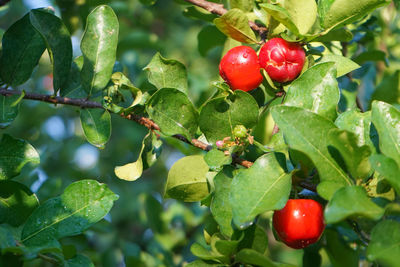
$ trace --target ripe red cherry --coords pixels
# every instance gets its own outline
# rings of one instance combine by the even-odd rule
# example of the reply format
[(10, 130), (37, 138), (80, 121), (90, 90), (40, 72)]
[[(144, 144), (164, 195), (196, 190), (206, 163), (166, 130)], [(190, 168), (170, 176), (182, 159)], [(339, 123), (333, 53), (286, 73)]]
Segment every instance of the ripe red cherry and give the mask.
[(232, 90), (240, 90), (247, 91), (252, 90), (258, 87), (262, 81), (263, 78), (260, 72), (260, 67), (257, 55), (255, 51), (251, 48), (246, 46), (238, 46), (229, 50), (224, 56), (221, 60), (219, 67), (219, 71), (221, 76), (225, 81), (230, 86)]
[(264, 68), (272, 80), (283, 83), (294, 80), (300, 73), (304, 65), (305, 59), (305, 53), (302, 47), (297, 43), (290, 43), (285, 40), (281, 38), (273, 38), (264, 44), (260, 51), (259, 56), (259, 60), (261, 68)]
[(273, 217), (273, 226), (282, 242), (283, 242), (288, 246), (295, 249), (304, 248), (318, 241), (324, 229), (323, 208), (321, 204), (314, 200), (308, 199), (289, 199), (283, 210), (275, 211)]

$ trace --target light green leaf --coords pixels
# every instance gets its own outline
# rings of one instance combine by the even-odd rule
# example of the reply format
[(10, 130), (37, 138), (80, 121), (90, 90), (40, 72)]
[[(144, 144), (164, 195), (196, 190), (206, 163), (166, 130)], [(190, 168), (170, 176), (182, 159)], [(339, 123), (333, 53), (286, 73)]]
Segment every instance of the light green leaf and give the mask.
[(374, 101), (372, 104), (372, 122), (375, 126), (378, 132), (379, 136), (379, 145), (381, 152), (387, 156), (393, 158), (397, 163), (400, 167), (400, 111), (394, 107), (387, 103), (378, 101)]
[[(219, 254), (218, 252), (212, 251), (206, 248), (198, 243), (194, 243), (191, 247), (190, 250), (192, 254), (201, 259), (209, 261), (209, 260), (213, 260), (219, 262), (227, 261), (228, 259), (228, 257), (224, 255)], [(222, 265), (217, 265), (220, 266)]]
[(41, 245), (53, 240), (57, 240), (63, 237), (77, 235), (83, 232), (92, 225), (100, 220), (108, 213), (112, 206), (114, 201), (119, 197), (111, 191), (106, 185), (93, 180), (82, 180), (69, 185), (61, 196), (47, 200), (38, 208), (34, 211), (25, 224), (22, 231), (21, 240), (25, 245), (30, 246)]
[(181, 134), (190, 140), (191, 140), (198, 128), (198, 114), (193, 105), (185, 93), (173, 88), (163, 88), (154, 93), (148, 101), (146, 105), (146, 109), (151, 119), (161, 128), (161, 132), (167, 135)]
[(289, 30), (296, 35), (300, 35), (299, 29), (297, 27), (287, 9), (277, 4), (264, 3), (259, 5), (277, 21), (284, 25)]
[(330, 199), (336, 190), (344, 186), (352, 185), (352, 182), (343, 170), (331, 156), (328, 149), (329, 142), (327, 138), (330, 130), (337, 128), (332, 122), (316, 114), (301, 108), (282, 106), (276, 106), (270, 109), (274, 120), (282, 131), (290, 148), (303, 152), (313, 161), (318, 171), (321, 181), (317, 188), (319, 194), (326, 199)]
[(16, 95), (6, 96), (0, 95), (0, 129), (5, 128), (11, 124), (18, 114), (19, 108), (19, 104), (21, 99), (21, 95)]
[(57, 92), (67, 80), (70, 71), (72, 60), (72, 47), (71, 38), (68, 30), (62, 21), (62, 20), (45, 9), (35, 9), (30, 11), (30, 20), (35, 29), (40, 33), (44, 40), (50, 55), (53, 66), (53, 83), (54, 91)]
[(87, 17), (86, 28), (81, 43), (81, 49), (84, 59), (84, 61), (81, 73), (82, 84), (86, 92), (90, 95), (101, 90), (106, 86), (110, 79), (115, 61), (118, 39), (119, 26), (118, 19), (110, 6), (102, 5), (95, 8)]
[(232, 217), (232, 210), (231, 205), (229, 201), (229, 196), (232, 179), (233, 178), (232, 169), (228, 167), (218, 173), (214, 178), (214, 184), (215, 188), (214, 195), (211, 202), (210, 209), (213, 216), (215, 220), (218, 224), (220, 228), (220, 232), (225, 236), (230, 237), (233, 233), (233, 229), (231, 225)]
[(24, 140), (14, 138), (7, 134), (4, 134), (0, 142), (0, 180), (10, 179), (18, 175), (22, 169), (27, 163), (38, 164), (40, 163), (39, 153), (34, 149), (34, 147)]
[(81, 123), (85, 136), (88, 141), (95, 146), (103, 149), (105, 145), (108, 141), (110, 137), (111, 133), (111, 116), (107, 110), (97, 109), (81, 109), (80, 115)]
[(323, 56), (319, 62), (318, 60), (318, 64), (326, 62), (335, 62), (335, 67), (337, 71), (337, 77), (340, 77), (356, 69), (360, 68), (360, 66), (349, 58), (340, 55), (330, 54), (326, 54), (328, 55), (323, 55)]
[(353, 133), (357, 136), (357, 145), (359, 146), (368, 145), (370, 148), (372, 153), (376, 153), (375, 143), (378, 144), (378, 137), (375, 129), (371, 125), (371, 112), (369, 111), (363, 113), (358, 110), (350, 110), (340, 114), (334, 123), (341, 129), (346, 130)]
[(345, 130), (334, 129), (329, 132), (329, 143), (333, 145), (340, 153), (344, 160), (347, 170), (351, 175), (355, 179), (362, 179), (366, 178), (370, 173), (371, 167), (369, 163), (368, 159), (371, 154), (370, 148), (366, 145), (359, 147), (357, 143), (357, 136), (354, 134)]
[(114, 84), (115, 85), (120, 89), (125, 90), (129, 90), (130, 94), (131, 93), (134, 100), (127, 109), (129, 109), (135, 106), (140, 103), (141, 103), (143, 95), (143, 94), (140, 89), (133, 85), (129, 79), (122, 73), (121, 72), (117, 72), (112, 74), (111, 79)]
[(238, 252), (235, 259), (240, 262), (257, 266), (268, 267), (274, 267), (279, 266), (273, 263), (268, 257), (256, 251), (251, 249), (245, 248)]
[(41, 36), (32, 25), (29, 18), (29, 13), (13, 24), (4, 34), (2, 41), (2, 54), (0, 58), (0, 74), (2, 81), (12, 86), (20, 85), (29, 79), (35, 67), (38, 63), (41, 56), (46, 48), (46, 46)]
[(371, 233), (371, 240), (367, 249), (367, 257), (369, 261), (376, 261), (383, 266), (392, 267), (399, 266), (399, 262), (398, 255), (400, 255), (400, 223), (395, 221), (387, 220), (381, 222), (374, 227)]
[(221, 32), (227, 36), (240, 42), (247, 43), (257, 43), (256, 37), (249, 25), (249, 21), (245, 13), (239, 9), (235, 8), (230, 10), (219, 18), (214, 19), (214, 23)]
[(235, 8), (240, 9), (245, 12), (252, 12), (253, 10), (254, 5), (254, 1), (252, 0), (230, 0), (229, 3), (230, 3), (230, 7), (233, 9)]
[(185, 157), (179, 160), (173, 165), (169, 171), (166, 185), (165, 190), (164, 198), (172, 198), (183, 201), (188, 202), (192, 202), (199, 201), (208, 195), (209, 193), (206, 177), (206, 173), (208, 172), (209, 168), (201, 155), (194, 155)]
[(76, 256), (66, 261), (64, 266), (67, 267), (94, 267), (94, 265), (89, 258), (81, 254), (77, 254)]
[(383, 155), (374, 155), (370, 157), (370, 161), (373, 168), (384, 177), (395, 190), (399, 196), (400, 194), (400, 169), (399, 167), (393, 159), (386, 157)]
[(218, 97), (210, 100), (203, 106), (200, 113), (199, 122), (200, 129), (205, 135), (208, 141), (213, 143), (226, 137), (231, 137), (232, 141), (234, 139), (233, 130), (236, 125), (242, 125), (249, 129), (250, 129), (256, 125), (258, 120), (258, 105), (254, 98), (249, 94), (237, 89), (231, 97)]
[(284, 154), (278, 153), (269, 153), (258, 158), (250, 168), (239, 172), (235, 175), (231, 184), (230, 201), (230, 205), (232, 206), (233, 218), (234, 223), (239, 226), (252, 221), (257, 215), (269, 210), (277, 210), (283, 208), (289, 197), (291, 186), (291, 174), (286, 172), (286, 163)]
[(322, 0), (318, 2), (318, 12), (321, 19), (321, 26), (325, 29), (330, 29), (338, 27), (347, 24), (351, 23), (365, 16), (370, 13), (375, 9), (388, 4), (392, 1), (386, 0), (362, 0), (358, 1), (336, 0)]
[(384, 214), (384, 210), (373, 202), (368, 196), (364, 188), (360, 186), (348, 186), (339, 189), (335, 193), (332, 198), (329, 202), (325, 209), (324, 213), (324, 217), (327, 224), (337, 223), (349, 217), (358, 216), (365, 217), (373, 220), (377, 220), (381, 218)]
[(148, 168), (155, 163), (161, 152), (162, 141), (158, 140), (156, 136), (150, 131), (144, 138), (142, 143), (142, 147), (138, 157), (137, 161), (121, 166), (115, 167), (115, 174), (118, 178), (129, 181), (134, 181), (138, 179), (142, 174), (143, 170)]
[(330, 62), (315, 65), (302, 74), (300, 77), (291, 83), (288, 89), (284, 104), (288, 106), (294, 106), (301, 107), (320, 115), (328, 119), (333, 120), (337, 117), (337, 107), (340, 97), (340, 93), (336, 78), (335, 63)]
[(157, 89), (168, 88), (174, 88), (181, 91), (187, 95), (188, 87), (187, 74), (186, 67), (180, 62), (176, 60), (172, 59), (167, 59), (162, 57), (160, 53), (156, 53), (148, 65), (144, 69), (147, 73), (148, 79), (150, 83), (154, 85)]
[(218, 169), (222, 167), (223, 165), (227, 165), (231, 164), (232, 160), (232, 157), (229, 155), (224, 155), (226, 154), (222, 151), (217, 149), (213, 149), (209, 151), (208, 151), (206, 155), (204, 157), (205, 162), (209, 165), (211, 169)]
[(28, 217), (39, 204), (39, 202), (35, 194), (32, 193), (25, 185), (12, 181), (0, 181), (0, 224), (5, 223), (14, 226), (18, 226), (25, 222)]

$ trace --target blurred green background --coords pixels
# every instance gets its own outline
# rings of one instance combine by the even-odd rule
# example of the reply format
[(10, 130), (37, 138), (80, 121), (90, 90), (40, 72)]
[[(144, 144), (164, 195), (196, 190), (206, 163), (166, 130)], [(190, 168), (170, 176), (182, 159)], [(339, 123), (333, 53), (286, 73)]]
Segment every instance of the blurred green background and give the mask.
[[(194, 240), (202, 240), (204, 224), (209, 215), (208, 209), (197, 203), (190, 204), (162, 199), (164, 185), (168, 170), (174, 162), (185, 155), (203, 152), (173, 139), (165, 140), (161, 157), (154, 166), (147, 170), (139, 180), (132, 182), (119, 180), (114, 174), (114, 167), (136, 160), (146, 131), (144, 127), (116, 116), (112, 116), (112, 136), (105, 149), (99, 150), (86, 141), (81, 127), (78, 108), (57, 106), (33, 101), (23, 101), (19, 115), (9, 128), (0, 131), (28, 141), (40, 152), (41, 164), (37, 169), (25, 168), (16, 180), (27, 185), (37, 194), (40, 202), (61, 194), (67, 185), (81, 179), (95, 179), (106, 184), (120, 197), (107, 217), (82, 235), (60, 240), (66, 253), (72, 254), (75, 246), (78, 251), (90, 257), (96, 266), (179, 266), (194, 259), (190, 252), (190, 246)], [(146, 74), (142, 70), (158, 50), (164, 57), (179, 60), (187, 67), (189, 78), (190, 97), (198, 108), (213, 94), (212, 81), (219, 80), (218, 65), (225, 39), (210, 22), (191, 18), (194, 10), (182, 5), (183, 1), (159, 0), (151, 6), (152, 0), (103, 1), (89, 0), (13, 0), (7, 5), (0, 8), (0, 34), (32, 8), (52, 6), (57, 16), (62, 16), (72, 35), (75, 56), (80, 55), (79, 43), (83, 32), (85, 19), (91, 9), (100, 4), (108, 4), (113, 8), (119, 19), (120, 27), (118, 53), (118, 65), (137, 87), (146, 91), (154, 89), (146, 80)], [(375, 17), (367, 18), (353, 29), (354, 39), (348, 46), (348, 54), (363, 67), (352, 74), (357, 84), (353, 86), (346, 77), (339, 79), (342, 91), (341, 109), (347, 109), (346, 100), (350, 101), (358, 91), (364, 108), (368, 109), (371, 99), (379, 99), (394, 104), (400, 104), (399, 68), (400, 48), (400, 22), (396, 6), (392, 5), (375, 13)], [(52, 90), (50, 61), (46, 52), (30, 80), (16, 89), (51, 94)], [(271, 259), (301, 265), (303, 251), (290, 249), (276, 242), (270, 230), (270, 214), (265, 214), (259, 222), (269, 232)], [(268, 131), (268, 124), (263, 124), (262, 128), (257, 130), (257, 137), (263, 142)], [(46, 266), (40, 259), (25, 264), (29, 266)], [(330, 266), (327, 256), (323, 251), (323, 266)], [(333, 50), (341, 48), (339, 43), (327, 48)], [(318, 44), (312, 44), (319, 49)]]

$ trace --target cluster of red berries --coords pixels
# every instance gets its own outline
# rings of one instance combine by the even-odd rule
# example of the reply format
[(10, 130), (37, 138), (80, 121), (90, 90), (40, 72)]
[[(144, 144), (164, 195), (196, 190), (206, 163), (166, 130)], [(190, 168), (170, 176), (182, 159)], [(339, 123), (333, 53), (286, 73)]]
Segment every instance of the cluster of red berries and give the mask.
[(281, 38), (273, 38), (264, 44), (261, 49), (258, 56), (252, 48), (247, 46), (238, 46), (231, 49), (225, 54), (220, 63), (219, 68), (220, 75), (233, 90), (238, 90), (249, 91), (255, 89), (261, 84), (263, 77), (260, 72), (261, 68), (265, 69), (269, 77), (274, 81), (282, 83), (294, 80), (300, 73), (303, 67), (305, 60), (305, 53), (302, 47), (297, 43), (290, 43)]

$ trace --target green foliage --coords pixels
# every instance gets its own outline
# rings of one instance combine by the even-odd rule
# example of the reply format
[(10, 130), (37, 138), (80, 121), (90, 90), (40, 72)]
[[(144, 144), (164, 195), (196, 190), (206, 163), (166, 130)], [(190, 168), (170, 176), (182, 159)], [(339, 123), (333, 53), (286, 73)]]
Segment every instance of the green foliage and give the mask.
[(248, 19), (245, 13), (239, 9), (234, 8), (236, 9), (232, 9), (219, 18), (214, 19), (214, 23), (220, 31), (229, 37), (237, 41), (245, 43), (257, 43), (256, 37), (254, 33), (250, 28)]

